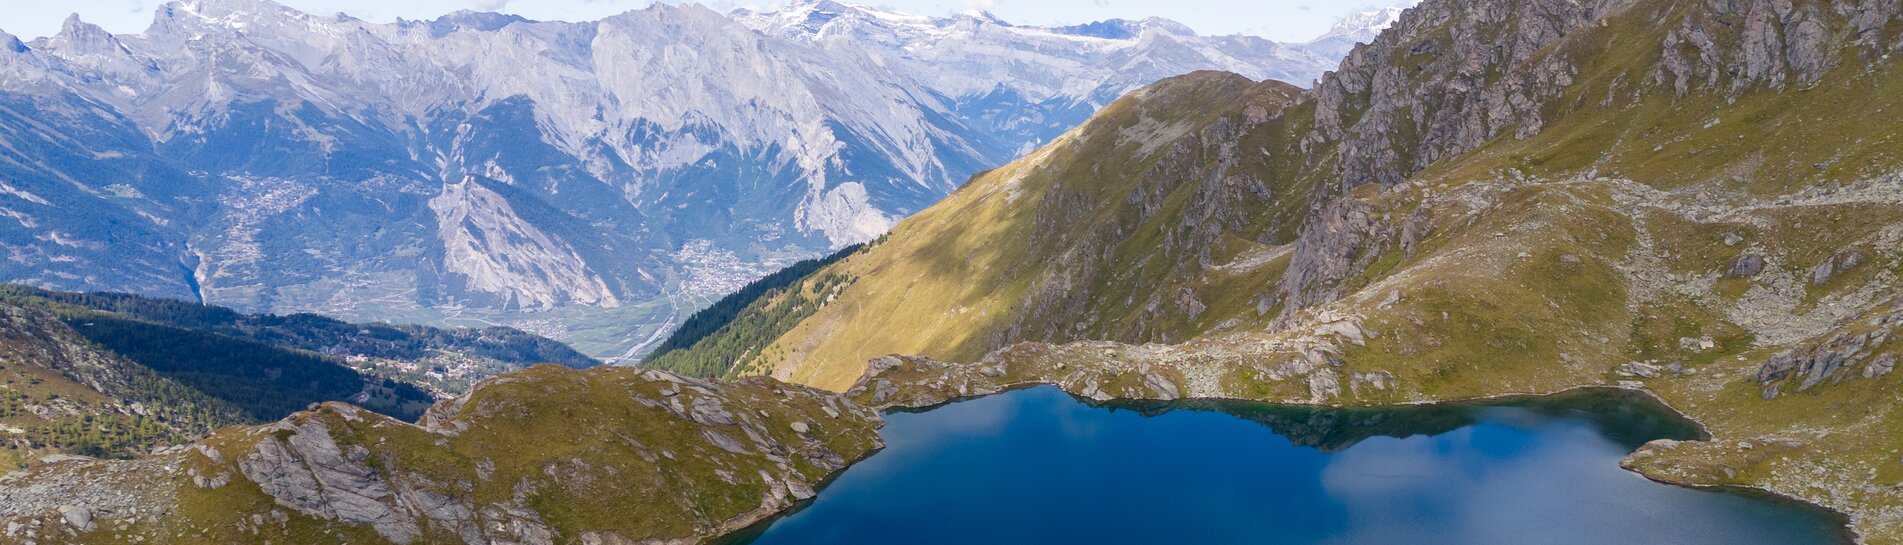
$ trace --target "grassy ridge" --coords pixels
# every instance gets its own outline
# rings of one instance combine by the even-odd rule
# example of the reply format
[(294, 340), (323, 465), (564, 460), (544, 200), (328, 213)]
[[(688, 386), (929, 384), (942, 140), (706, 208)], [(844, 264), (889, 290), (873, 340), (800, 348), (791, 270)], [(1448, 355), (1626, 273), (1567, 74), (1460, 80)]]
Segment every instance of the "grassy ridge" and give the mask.
[(751, 283), (692, 316), (653, 353), (644, 360), (644, 365), (691, 376), (710, 378), (731, 378), (757, 369), (748, 365), (748, 359), (795, 324), (813, 314), (852, 279), (836, 273), (816, 274), (826, 267), (859, 252), (865, 246), (853, 245), (823, 258), (804, 260)]
[(1214, 271), (1209, 265), (1271, 250), (1292, 240), (1312, 187), (1296, 154), (1235, 153), (1231, 138), (1271, 147), (1294, 147), (1287, 112), (1300, 90), (1277, 82), (1256, 83), (1232, 74), (1199, 73), (1166, 80), (1113, 103), (1085, 125), (1029, 156), (979, 176), (943, 202), (898, 225), (886, 243), (831, 266), (827, 271), (858, 279), (836, 299), (751, 359), (759, 369), (775, 371), (803, 383), (841, 390), (855, 380), (869, 358), (890, 354), (920, 354), (948, 360), (971, 360), (1013, 341), (1105, 338), (1135, 342), (1172, 342), (1224, 325), (1231, 317), (1259, 326), (1268, 320), (1254, 313), (1257, 289), (1272, 284), (1277, 259), (1256, 267)]
[[(784, 328), (774, 328), (768, 324), (787, 323), (805, 318), (753, 320), (743, 323), (734, 323), (740, 316), (763, 311), (755, 306), (786, 296), (788, 287), (808, 282), (814, 273), (863, 249), (865, 245), (852, 245), (820, 258), (803, 260), (752, 282), (692, 315), (651, 353), (644, 360), (645, 365), (698, 377), (717, 377), (730, 375), (737, 356), (749, 350), (755, 350), (784, 332)], [(696, 353), (669, 356), (674, 352), (698, 348)], [(704, 342), (711, 342), (708, 346), (696, 347)]]

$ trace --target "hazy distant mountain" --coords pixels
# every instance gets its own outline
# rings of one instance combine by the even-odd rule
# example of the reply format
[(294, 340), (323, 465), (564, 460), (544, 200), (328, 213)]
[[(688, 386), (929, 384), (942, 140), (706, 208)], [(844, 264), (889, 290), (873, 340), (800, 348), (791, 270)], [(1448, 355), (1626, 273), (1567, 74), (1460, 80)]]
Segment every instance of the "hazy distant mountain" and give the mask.
[[(1330, 56), (1253, 37), (1202, 37), (1169, 20), (1110, 21), (1065, 28), (1016, 27), (981, 14), (931, 19), (827, 2), (797, 4), (769, 14), (662, 5), (587, 23), (535, 22), (508, 15), (460, 12), (434, 20), (376, 24), (343, 16), (314, 16), (261, 0), (188, 0), (163, 4), (147, 32), (116, 36), (74, 17), (58, 35), (25, 43), (0, 32), (0, 246), (8, 254), (0, 278), (66, 289), (110, 289), (197, 299), (254, 311), (314, 310), (354, 317), (432, 321), (488, 309), (501, 312), (472, 319), (513, 323), (516, 309), (635, 308), (596, 334), (618, 349), (641, 341), (627, 322), (664, 321), (671, 311), (647, 303), (677, 294), (712, 295), (736, 287), (778, 261), (868, 239), (945, 195), (978, 171), (1001, 164), (1072, 127), (1115, 96), (1162, 77), (1207, 68), (1306, 84), (1335, 63)], [(538, 332), (565, 337), (574, 317), (539, 324)]]
[(1378, 10), (1359, 13), (1348, 16), (1339, 21), (1324, 35), (1302, 46), (1306, 51), (1331, 58), (1344, 58), (1357, 44), (1369, 43), (1384, 30), (1398, 22), (1405, 8), (1389, 7)]

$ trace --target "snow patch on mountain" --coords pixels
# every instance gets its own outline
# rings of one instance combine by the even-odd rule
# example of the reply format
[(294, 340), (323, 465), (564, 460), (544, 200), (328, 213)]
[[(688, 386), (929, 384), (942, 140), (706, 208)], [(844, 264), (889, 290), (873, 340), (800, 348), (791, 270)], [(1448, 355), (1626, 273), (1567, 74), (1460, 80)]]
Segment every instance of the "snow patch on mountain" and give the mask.
[(1345, 57), (1355, 45), (1369, 43), (1384, 30), (1398, 22), (1406, 8), (1400, 7), (1387, 7), (1382, 9), (1352, 14), (1338, 21), (1328, 32), (1304, 45), (1305, 48), (1318, 54), (1334, 58)]

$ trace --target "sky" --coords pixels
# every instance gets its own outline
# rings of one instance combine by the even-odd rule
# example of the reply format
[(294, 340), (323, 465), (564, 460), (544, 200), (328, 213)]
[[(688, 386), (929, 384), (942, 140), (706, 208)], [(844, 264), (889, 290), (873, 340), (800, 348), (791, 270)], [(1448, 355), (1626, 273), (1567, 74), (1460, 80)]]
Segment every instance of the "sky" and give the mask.
[[(912, 14), (941, 15), (980, 8), (1014, 24), (1046, 25), (1073, 24), (1112, 18), (1138, 19), (1157, 15), (1182, 22), (1204, 35), (1249, 34), (1287, 42), (1303, 42), (1324, 33), (1340, 16), (1390, 5), (1409, 5), (1408, 0), (855, 0), (860, 3)], [(535, 20), (592, 20), (648, 6), (655, 0), (277, 0), (278, 2), (309, 13), (328, 15), (341, 12), (366, 20), (389, 22), (397, 18), (428, 19), (459, 9), (510, 12)], [(165, 0), (0, 0), (0, 29), (28, 40), (57, 33), (65, 17), (73, 13), (114, 33), (137, 33), (149, 26), (156, 8)], [(723, 12), (739, 7), (768, 8), (785, 3), (781, 0), (701, 0), (702, 4)]]

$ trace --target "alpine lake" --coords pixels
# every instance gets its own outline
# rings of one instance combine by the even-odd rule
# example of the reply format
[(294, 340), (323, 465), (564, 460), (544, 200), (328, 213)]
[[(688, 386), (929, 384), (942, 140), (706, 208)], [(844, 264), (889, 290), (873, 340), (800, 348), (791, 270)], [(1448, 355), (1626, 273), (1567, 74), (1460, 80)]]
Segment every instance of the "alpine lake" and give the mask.
[(1691, 489), (1655, 482), (1621, 468), (1620, 459), (1651, 439), (1701, 439), (1701, 428), (1646, 396), (1615, 390), (1585, 390), (1544, 397), (1375, 409), (1339, 409), (1212, 401), (1090, 403), (1051, 387), (1036, 387), (914, 411), (887, 413), (886, 448), (846, 470), (803, 507), (723, 540), (727, 545), (912, 544), (985, 544), (1570, 545), (1814, 545), (1851, 543), (1841, 517), (1822, 509), (1742, 491)]

